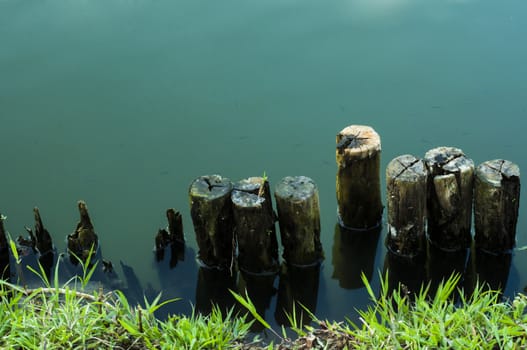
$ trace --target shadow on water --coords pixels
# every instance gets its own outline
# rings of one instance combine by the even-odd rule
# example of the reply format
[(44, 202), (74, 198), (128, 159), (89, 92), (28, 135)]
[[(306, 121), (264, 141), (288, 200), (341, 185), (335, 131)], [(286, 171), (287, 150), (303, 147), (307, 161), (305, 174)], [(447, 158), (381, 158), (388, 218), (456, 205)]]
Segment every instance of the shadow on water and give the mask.
[(369, 282), (372, 280), (377, 249), (380, 234), (382, 230), (382, 226), (369, 230), (356, 231), (347, 229), (342, 227), (337, 223), (334, 230), (334, 239), (332, 253), (332, 259), (333, 271), (332, 278), (338, 280), (341, 288), (348, 289), (357, 289), (365, 287), (360, 276), (364, 273)]
[[(238, 283), (238, 293), (243, 296), (247, 294), (253, 303), (259, 315), (266, 319), (266, 310), (270, 308), (272, 298), (276, 295), (277, 289), (275, 286), (276, 274), (264, 275), (257, 275), (248, 273), (241, 271)], [(264, 330), (264, 326), (258, 322), (254, 322), (252, 326), (251, 330), (255, 332), (259, 332)], [(248, 319), (253, 319), (249, 317)]]

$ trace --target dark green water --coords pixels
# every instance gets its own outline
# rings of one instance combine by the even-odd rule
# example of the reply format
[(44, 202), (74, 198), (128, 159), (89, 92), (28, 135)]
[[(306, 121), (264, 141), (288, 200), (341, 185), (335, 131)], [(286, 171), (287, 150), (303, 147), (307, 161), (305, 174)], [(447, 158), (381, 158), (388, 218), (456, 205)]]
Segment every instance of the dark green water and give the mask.
[[(187, 195), (189, 183), (200, 175), (217, 173), (235, 180), (267, 173), (273, 186), (286, 175), (307, 175), (317, 182), (320, 192), (323, 246), (326, 256), (314, 296), (317, 317), (342, 320), (367, 302), (367, 293), (341, 276), (366, 264), (372, 266), (372, 284), (379, 286), (376, 270), (384, 268), (384, 229), (368, 250), (336, 247), (335, 134), (350, 123), (372, 125), (382, 137), (383, 170), (391, 159), (406, 152), (422, 157), (427, 150), (442, 145), (459, 147), (477, 163), (496, 158), (508, 159), (527, 169), (525, 132), (527, 121), (527, 2), (523, 0), (365, 0), (305, 1), (283, 0), (185, 0), (0, 0), (0, 211), (8, 217), (6, 226), (13, 236), (22, 233), (24, 224), (32, 224), (32, 206), (38, 206), (60, 252), (64, 250), (64, 236), (74, 230), (78, 217), (75, 202), (83, 198), (87, 203), (106, 258), (132, 266), (144, 289), (164, 290), (166, 295), (183, 297), (181, 310), (190, 310), (189, 301), (196, 303), (198, 271), (194, 256), (196, 248)], [(185, 262), (171, 270), (154, 264), (153, 238), (158, 228), (166, 225), (164, 211), (171, 206), (183, 212), (188, 249)], [(512, 295), (527, 285), (526, 269), (527, 252), (515, 252), (509, 272), (505, 294)], [(521, 206), (517, 234), (518, 247), (527, 244), (525, 206)], [(278, 296), (273, 295), (265, 317), (273, 323)], [(338, 251), (358, 254), (343, 258)]]

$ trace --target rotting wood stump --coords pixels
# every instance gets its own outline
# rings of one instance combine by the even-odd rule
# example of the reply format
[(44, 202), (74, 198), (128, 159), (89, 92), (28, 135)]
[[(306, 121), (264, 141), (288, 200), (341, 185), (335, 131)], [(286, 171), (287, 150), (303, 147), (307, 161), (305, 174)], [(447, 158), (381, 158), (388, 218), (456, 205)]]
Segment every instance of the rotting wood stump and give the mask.
[(269, 184), (265, 179), (252, 177), (239, 182), (235, 185), (231, 195), (234, 219), (235, 234), (238, 245), (238, 266), (242, 271), (259, 274), (266, 273), (276, 273), (279, 267), (278, 256), (278, 247), (276, 235), (275, 220), (275, 216), (272, 207), (271, 198), (269, 192)]
[(412, 258), (416, 256), (425, 254), (426, 248), (425, 225), (426, 225), (427, 173), (426, 167), (423, 161), (411, 155), (402, 155), (392, 160), (388, 165), (386, 171), (387, 190), (388, 230), (386, 241), (386, 245), (391, 252), (397, 255)]
[(507, 160), (497, 159), (482, 163), (476, 169), (474, 187), (474, 208), (475, 242), (477, 248), (494, 253), (506, 253), (512, 250), (516, 242), (515, 238), (520, 196), (520, 171), (517, 165)]
[(230, 198), (233, 186), (230, 180), (219, 175), (208, 175), (199, 177), (193, 181), (189, 189), (189, 195), (191, 214), (199, 250), (198, 257), (202, 263), (209, 267), (215, 267), (221, 269), (231, 269), (234, 260), (233, 219), (231, 200)]
[[(168, 227), (165, 229), (159, 229), (157, 234), (155, 237), (155, 245), (156, 259), (158, 262), (164, 259), (165, 248), (171, 246), (172, 254), (174, 250), (181, 251), (182, 246), (184, 252), (184, 237), (182, 215), (173, 208), (169, 208), (166, 212)], [(177, 256), (172, 255), (171, 261), (176, 264), (179, 259)]]
[(316, 185), (312, 179), (304, 176), (289, 176), (282, 179), (276, 187), (275, 194), (283, 252), (283, 257), (289, 265), (304, 266), (316, 264), (323, 258), (323, 254), (320, 239), (320, 214), (318, 190)]
[(75, 266), (79, 263), (78, 258), (84, 263), (92, 250), (92, 256), (97, 252), (98, 246), (98, 237), (94, 230), (94, 227), (91, 221), (86, 204), (83, 200), (78, 201), (78, 206), (80, 217), (79, 221), (74, 232), (67, 237), (67, 242), (68, 252), (70, 256), (70, 260)]
[(336, 191), (338, 206), (338, 215), (339, 223), (345, 228), (357, 230), (368, 230), (380, 225), (382, 218), (383, 205), (381, 200), (380, 181), (380, 167), (381, 143), (379, 135), (370, 126), (352, 125), (345, 128), (336, 135), (336, 160), (338, 167), (336, 179)]
[(471, 226), (473, 191), (474, 164), (472, 160), (466, 157), (462, 150), (452, 147), (438, 147), (427, 152), (424, 159), (429, 173), (427, 197), (427, 228), (429, 241), (444, 250), (453, 251), (468, 248), (471, 242)]
[(0, 213), (0, 278), (3, 280), (10, 281), (9, 254), (9, 244), (7, 240), (6, 232), (4, 226), (4, 221), (6, 217)]

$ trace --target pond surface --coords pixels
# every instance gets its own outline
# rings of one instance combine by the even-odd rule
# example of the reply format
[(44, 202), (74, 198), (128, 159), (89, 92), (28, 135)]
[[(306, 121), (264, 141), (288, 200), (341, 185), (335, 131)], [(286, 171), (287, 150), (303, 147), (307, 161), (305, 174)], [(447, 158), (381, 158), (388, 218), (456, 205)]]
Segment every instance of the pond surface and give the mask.
[[(367, 235), (351, 236), (338, 230), (336, 215), (335, 176), (335, 134), (350, 124), (369, 124), (382, 136), (382, 173), (390, 159), (408, 153), (422, 157), (427, 150), (439, 146), (459, 146), (476, 164), (495, 158), (509, 159), (527, 170), (525, 129), (527, 125), (527, 2), (523, 0), (338, 0), (332, 1), (292, 0), (76, 0), (0, 0), (0, 187), (0, 212), (8, 217), (5, 225), (14, 237), (24, 232), (23, 225), (32, 225), (32, 206), (39, 206), (44, 222), (55, 240), (58, 251), (65, 251), (65, 236), (73, 231), (78, 220), (76, 200), (85, 199), (101, 243), (102, 255), (112, 261), (120, 278), (128, 277), (130, 293), (151, 295), (163, 289), (164, 296), (184, 298), (170, 310), (190, 313), (191, 303), (206, 310), (210, 300), (225, 301), (226, 289), (261, 291), (253, 297), (273, 325), (285, 322), (283, 312), (291, 298), (300, 299), (322, 319), (356, 319), (355, 309), (365, 306), (369, 298), (359, 276), (363, 270), (377, 290), (380, 284), (377, 271), (385, 269), (385, 228)], [(272, 188), (286, 175), (307, 175), (319, 185), (323, 249), (326, 257), (320, 268), (309, 271), (290, 271), (279, 278), (252, 280), (199, 269), (195, 257), (197, 250), (188, 203), (188, 185), (200, 175), (220, 174), (234, 181), (267, 173)], [(168, 258), (156, 264), (152, 250), (157, 229), (166, 225), (165, 210), (172, 207), (182, 212), (187, 243), (183, 260), (170, 269)], [(501, 262), (488, 276), (506, 281), (505, 295), (513, 295), (527, 286), (527, 252), (516, 251), (511, 261)], [(526, 206), (521, 205), (517, 233), (517, 246), (527, 245)], [(399, 271), (405, 279), (413, 272), (402, 267)]]

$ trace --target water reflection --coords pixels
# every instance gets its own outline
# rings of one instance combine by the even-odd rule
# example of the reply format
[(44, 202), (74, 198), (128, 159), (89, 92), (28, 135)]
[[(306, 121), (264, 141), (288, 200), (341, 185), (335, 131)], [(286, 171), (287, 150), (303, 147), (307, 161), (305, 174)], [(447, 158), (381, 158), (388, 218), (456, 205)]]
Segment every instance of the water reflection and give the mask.
[(397, 290), (400, 286), (402, 293), (411, 293), (418, 292), (423, 284), (426, 280), (426, 261), (424, 257), (419, 257), (411, 258), (398, 256), (391, 252), (387, 251), (384, 262), (383, 274), (388, 273), (388, 287), (390, 291)]
[[(469, 249), (462, 249), (458, 251), (445, 251), (432, 244), (429, 244), (428, 251), (428, 276), (431, 286), (430, 291), (433, 293), (437, 288), (440, 283), (446, 280), (454, 274), (458, 274), (463, 277), (466, 271), (467, 260), (469, 253)], [(462, 279), (458, 282), (462, 284)]]
[(196, 310), (203, 314), (210, 314), (214, 305), (218, 306), (223, 312), (232, 308), (235, 304), (235, 300), (229, 290), (236, 290), (236, 284), (238, 272), (237, 271), (221, 270), (213, 268), (203, 267), (199, 267), (198, 274), (195, 301), (196, 299)]
[[(265, 275), (257, 275), (241, 272), (238, 284), (238, 293), (244, 296), (247, 294), (253, 303), (259, 315), (265, 319), (266, 310), (270, 308), (271, 301), (277, 290), (274, 285), (277, 274)], [(265, 329), (262, 324), (258, 322), (253, 323), (252, 331), (261, 331)]]
[(299, 324), (306, 325), (312, 320), (303, 308), (307, 308), (311, 313), (315, 314), (316, 312), (319, 284), (320, 270), (320, 264), (306, 267), (299, 267), (283, 264), (281, 268), (277, 303), (275, 313), (275, 319), (278, 324), (288, 326), (290, 325), (287, 315), (295, 316)]
[(332, 252), (332, 259), (333, 271), (332, 278), (338, 280), (340, 287), (347, 289), (356, 289), (364, 287), (361, 277), (362, 272), (367, 277), (368, 281), (372, 281), (375, 260), (378, 242), (382, 227), (380, 226), (371, 230), (363, 231), (359, 231), (349, 230), (342, 227), (337, 223), (335, 226), (333, 247)]
[(466, 285), (465, 287), (469, 294), (472, 292), (477, 284), (485, 283), (484, 288), (489, 288), (495, 290), (499, 290), (503, 292), (507, 284), (511, 266), (512, 254), (491, 254), (476, 248), (473, 248), (470, 255), (469, 264), (466, 275)]

